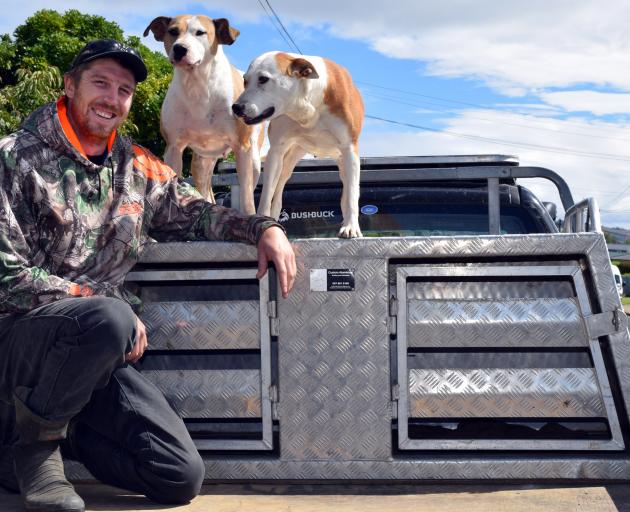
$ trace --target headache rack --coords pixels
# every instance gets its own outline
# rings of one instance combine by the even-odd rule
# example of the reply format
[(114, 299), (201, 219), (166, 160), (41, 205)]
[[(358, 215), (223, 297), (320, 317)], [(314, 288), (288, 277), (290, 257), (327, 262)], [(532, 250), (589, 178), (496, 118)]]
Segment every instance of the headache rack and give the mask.
[[(461, 155), (455, 156), (370, 157), (361, 158), (361, 184), (392, 183), (419, 183), (434, 182), (455, 184), (459, 182), (474, 182), (485, 183), (488, 193), (488, 218), (490, 234), (501, 234), (499, 188), (500, 183), (514, 184), (516, 179), (533, 178), (541, 178), (551, 181), (557, 189), (565, 212), (571, 212), (574, 205), (573, 197), (567, 184), (562, 177), (552, 170), (540, 167), (520, 167), (516, 157), (503, 155)], [(339, 184), (340, 178), (335, 161), (331, 159), (308, 159), (299, 161), (286, 187), (297, 186)], [(223, 162), (219, 165), (218, 174), (213, 177), (213, 187), (229, 186), (231, 190), (231, 207), (239, 208), (239, 186), (234, 162)], [(596, 205), (590, 203), (591, 211), (596, 210)], [(579, 229), (574, 222), (574, 231)], [(584, 213), (585, 223), (588, 215)]]

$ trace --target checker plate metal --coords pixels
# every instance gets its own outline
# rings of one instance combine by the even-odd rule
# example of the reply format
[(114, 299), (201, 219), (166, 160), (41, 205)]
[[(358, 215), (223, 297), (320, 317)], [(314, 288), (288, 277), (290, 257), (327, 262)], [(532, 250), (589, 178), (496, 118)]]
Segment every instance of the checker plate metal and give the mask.
[(141, 372), (162, 391), (173, 408), (184, 418), (254, 418), (261, 417), (260, 388), (261, 377), (259, 370), (150, 370)]
[(574, 299), (549, 299), (538, 298), (534, 299), (472, 300), (408, 300), (408, 347), (503, 347), (586, 346), (588, 343), (577, 303)]
[(553, 417), (605, 417), (605, 410), (593, 370), (589, 368), (539, 369), (476, 369), (466, 370), (444, 369), (431, 370), (413, 369), (409, 371), (410, 392), (409, 415), (417, 418), (444, 417), (517, 417), (530, 418)]
[(145, 304), (141, 318), (145, 324), (150, 341), (150, 349), (155, 350), (174, 349), (178, 350), (193, 349), (260, 349), (259, 310), (259, 301), (227, 301), (225, 302), (153, 302)]

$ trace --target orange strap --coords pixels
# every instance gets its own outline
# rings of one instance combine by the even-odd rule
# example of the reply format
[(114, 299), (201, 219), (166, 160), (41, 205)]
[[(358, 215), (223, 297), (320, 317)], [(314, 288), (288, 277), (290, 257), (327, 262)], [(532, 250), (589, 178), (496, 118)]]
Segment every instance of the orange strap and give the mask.
[(171, 179), (175, 176), (175, 172), (158, 158), (149, 151), (141, 147), (134, 144), (133, 146), (133, 150), (136, 156), (134, 161), (135, 165), (140, 171), (144, 173), (147, 178), (159, 182), (165, 182)]

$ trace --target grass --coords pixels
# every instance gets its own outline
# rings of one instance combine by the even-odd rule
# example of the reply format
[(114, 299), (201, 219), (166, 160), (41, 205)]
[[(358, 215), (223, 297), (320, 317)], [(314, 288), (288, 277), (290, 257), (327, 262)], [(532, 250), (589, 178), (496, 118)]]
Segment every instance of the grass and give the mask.
[(622, 297), (622, 304), (625, 305), (630, 305), (630, 297)]

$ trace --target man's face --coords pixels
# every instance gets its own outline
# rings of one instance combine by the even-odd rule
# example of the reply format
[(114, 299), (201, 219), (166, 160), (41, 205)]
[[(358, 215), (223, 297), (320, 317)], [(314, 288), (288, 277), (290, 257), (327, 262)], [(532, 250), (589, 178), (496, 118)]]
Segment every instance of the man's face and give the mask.
[(80, 79), (77, 83), (71, 76), (65, 76), (65, 92), (69, 101), (68, 109), (71, 123), (80, 140), (94, 144), (107, 140), (110, 134), (122, 124), (126, 119), (130, 109), (136, 84), (132, 72), (121, 65), (115, 59), (103, 58), (94, 61), (82, 74)]

